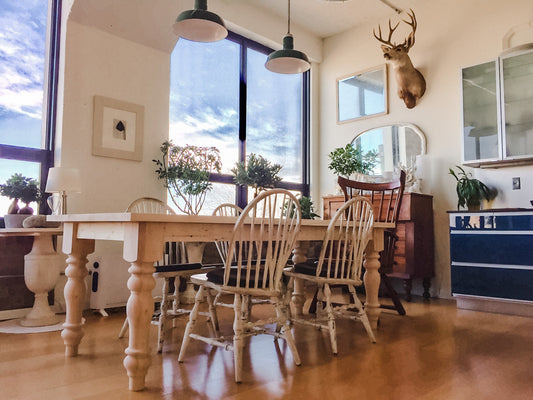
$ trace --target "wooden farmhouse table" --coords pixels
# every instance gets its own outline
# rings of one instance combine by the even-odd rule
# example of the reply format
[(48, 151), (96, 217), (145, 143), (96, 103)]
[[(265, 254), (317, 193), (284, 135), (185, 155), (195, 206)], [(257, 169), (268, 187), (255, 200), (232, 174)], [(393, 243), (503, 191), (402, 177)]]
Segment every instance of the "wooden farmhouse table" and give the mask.
[[(68, 279), (65, 287), (66, 319), (62, 335), (66, 348), (66, 357), (72, 357), (78, 355), (78, 347), (83, 336), (82, 308), (86, 290), (84, 280), (88, 272), (86, 268), (87, 255), (93, 252), (95, 240), (111, 240), (123, 242), (123, 258), (132, 265), (129, 269), (130, 277), (127, 284), (131, 292), (126, 309), (129, 322), (129, 345), (125, 351), (124, 365), (129, 377), (129, 389), (133, 391), (143, 390), (145, 383), (145, 379), (150, 362), (149, 328), (154, 306), (154, 302), (151, 292), (155, 285), (153, 275), (155, 262), (160, 259), (165, 241), (204, 242), (219, 240), (230, 241), (236, 217), (173, 215), (125, 213), (102, 213), (100, 214), (74, 214), (49, 216), (48, 221), (63, 222), (63, 252), (68, 255), (65, 273)], [(386, 223), (374, 223), (373, 238), (367, 247), (365, 261), (366, 273), (364, 279), (366, 294), (365, 306), (372, 326), (376, 328), (380, 313), (378, 291), (380, 283), (379, 264), (379, 253), (383, 248), (383, 231), (394, 226)], [(293, 257), (294, 262), (304, 262), (306, 258), (302, 241), (323, 240), (329, 221), (321, 220), (302, 220)], [(301, 313), (305, 298), (302, 282), (295, 282), (292, 300), (297, 313)]]

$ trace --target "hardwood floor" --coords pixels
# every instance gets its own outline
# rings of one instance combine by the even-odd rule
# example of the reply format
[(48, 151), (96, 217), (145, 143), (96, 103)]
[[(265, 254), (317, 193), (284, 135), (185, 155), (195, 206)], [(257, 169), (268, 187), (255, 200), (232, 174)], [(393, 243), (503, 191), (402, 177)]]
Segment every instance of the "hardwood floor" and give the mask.
[[(193, 341), (186, 362), (178, 365), (177, 355), (186, 318), (180, 319), (178, 327), (167, 333), (172, 336), (161, 355), (156, 353), (156, 327), (152, 327), (153, 356), (144, 391), (136, 393), (127, 391), (128, 379), (122, 365), (127, 339), (117, 339), (124, 317), (124, 312), (115, 312), (106, 318), (87, 312), (87, 331), (80, 347), (80, 356), (68, 359), (64, 357), (64, 348), (59, 332), (32, 334), (0, 334), (0, 399), (254, 399), (395, 399), (452, 399), (511, 399), (533, 399), (533, 318), (457, 310), (453, 301), (433, 299), (428, 304), (415, 297), (412, 303), (404, 303), (408, 315), (401, 316), (390, 311), (383, 311), (377, 335), (377, 344), (371, 344), (361, 324), (344, 320), (338, 322), (339, 356), (332, 356), (327, 334), (306, 326), (295, 326), (294, 332), (303, 365), (295, 366), (285, 343), (264, 335), (252, 338), (245, 350), (243, 384), (234, 383), (232, 353)], [(231, 329), (231, 310), (220, 309), (220, 318), (224, 329)], [(266, 314), (269, 305), (254, 306), (254, 315)]]

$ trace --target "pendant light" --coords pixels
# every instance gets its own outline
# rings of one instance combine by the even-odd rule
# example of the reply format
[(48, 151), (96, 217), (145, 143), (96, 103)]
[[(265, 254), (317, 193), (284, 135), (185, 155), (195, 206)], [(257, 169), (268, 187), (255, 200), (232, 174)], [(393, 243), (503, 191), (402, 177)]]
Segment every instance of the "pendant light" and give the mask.
[(297, 50), (294, 50), (294, 46), (293, 37), (290, 32), (290, 0), (288, 0), (288, 29), (287, 33), (283, 39), (283, 49), (272, 52), (268, 57), (265, 67), (269, 70), (273, 72), (285, 74), (293, 74), (305, 72), (310, 69), (310, 63), (306, 54)]
[(173, 26), (174, 33), (188, 40), (200, 42), (213, 42), (221, 40), (227, 36), (228, 32), (221, 17), (214, 13), (207, 11), (207, 0), (195, 0), (195, 6), (193, 10), (182, 11), (177, 18)]

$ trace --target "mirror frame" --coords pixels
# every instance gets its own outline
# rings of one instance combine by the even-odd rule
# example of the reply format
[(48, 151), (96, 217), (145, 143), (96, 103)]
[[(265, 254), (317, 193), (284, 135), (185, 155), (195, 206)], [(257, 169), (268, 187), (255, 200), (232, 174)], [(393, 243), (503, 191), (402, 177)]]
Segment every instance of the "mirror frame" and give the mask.
[[(379, 116), (388, 114), (388, 83), (387, 64), (383, 64), (378, 66), (367, 69), (359, 72), (346, 75), (336, 79), (336, 116), (337, 124), (342, 124), (347, 123), (358, 120)], [(341, 82), (350, 78), (355, 78), (363, 76), (367, 74), (373, 73), (377, 71), (382, 71), (383, 79), (383, 112), (376, 113), (363, 115), (352, 118), (341, 120), (340, 117), (340, 105), (344, 100), (339, 95), (339, 86)]]
[[(421, 153), (418, 155), (423, 155), (427, 154), (427, 140), (426, 136), (422, 130), (417, 126), (411, 123), (394, 122), (390, 123), (384, 124), (372, 127), (360, 132), (352, 139), (351, 144), (355, 144), (356, 139), (365, 133), (378, 129), (393, 126), (397, 126), (408, 127), (418, 135), (421, 141), (421, 148), (420, 146)], [(380, 175), (369, 175), (372, 176), (382, 176)]]

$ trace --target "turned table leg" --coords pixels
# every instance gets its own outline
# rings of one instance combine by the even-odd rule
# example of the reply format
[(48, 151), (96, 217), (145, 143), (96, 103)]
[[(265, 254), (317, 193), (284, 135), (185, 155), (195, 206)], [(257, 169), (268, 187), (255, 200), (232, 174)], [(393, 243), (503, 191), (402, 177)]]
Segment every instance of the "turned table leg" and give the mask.
[(77, 225), (70, 223), (65, 223), (63, 233), (63, 252), (68, 255), (65, 273), (67, 280), (64, 290), (64, 295), (66, 303), (66, 318), (61, 335), (64, 341), (65, 346), (65, 356), (70, 357), (77, 356), (79, 344), (84, 334), (82, 318), (83, 305), (86, 293), (85, 278), (89, 273), (86, 267), (87, 259), (87, 254), (94, 252), (94, 240), (81, 240), (77, 239)]
[(365, 266), (364, 282), (366, 294), (365, 309), (372, 328), (377, 329), (379, 319), (381, 312), (380, 304), (378, 299), (379, 289), (381, 279), (379, 271), (380, 266), (379, 253), (383, 248), (383, 230), (379, 230), (374, 227), (373, 238), (367, 246), (365, 253), (364, 268)]
[[(295, 316), (301, 316), (303, 313), (303, 309), (305, 301), (305, 291), (304, 284), (303, 280), (299, 279), (294, 279), (293, 291), (291, 301), (294, 308)], [(293, 251), (293, 255), (292, 260), (294, 264), (306, 262), (307, 258), (307, 251), (309, 244), (308, 242), (297, 241), (295, 247)]]
[(163, 246), (163, 240), (160, 233), (152, 225), (139, 223), (140, 224), (130, 224), (125, 228), (124, 239), (124, 260), (131, 262), (131, 266), (128, 270), (130, 274), (127, 285), (131, 292), (127, 304), (127, 317), (129, 324), (129, 344), (125, 352), (126, 356), (123, 363), (129, 377), (129, 389), (133, 391), (143, 390), (145, 386), (145, 378), (151, 361), (150, 350), (150, 323), (154, 308), (154, 300), (152, 296), (152, 290), (155, 286), (155, 280), (153, 275), (155, 271), (154, 262), (158, 260)]

